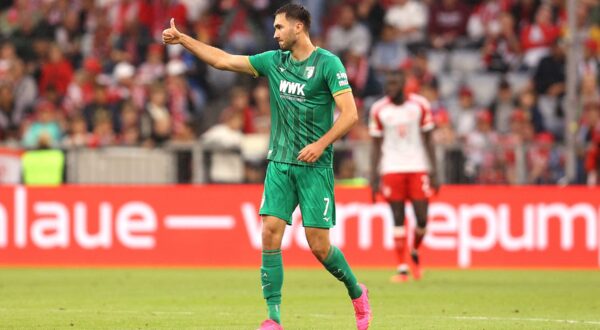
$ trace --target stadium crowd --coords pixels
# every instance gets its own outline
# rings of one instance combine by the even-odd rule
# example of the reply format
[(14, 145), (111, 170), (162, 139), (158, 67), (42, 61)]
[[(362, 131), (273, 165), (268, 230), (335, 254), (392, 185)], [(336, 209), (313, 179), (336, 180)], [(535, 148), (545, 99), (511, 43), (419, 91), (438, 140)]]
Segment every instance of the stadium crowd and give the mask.
[[(458, 183), (515, 183), (518, 148), (524, 148), (527, 184), (556, 184), (564, 180), (565, 156), (565, 36), (573, 36), (583, 44), (577, 64), (578, 106), (575, 110), (578, 120), (577, 134), (578, 182), (595, 184), (600, 162), (600, 99), (598, 81), (600, 74), (600, 1), (580, 0), (577, 9), (577, 31), (569, 31), (566, 24), (566, 0), (356, 0), (336, 1), (300, 0), (314, 16), (310, 34), (316, 44), (337, 54), (345, 64), (362, 120), (345, 138), (346, 142), (368, 141), (367, 119), (370, 105), (383, 95), (386, 71), (403, 70), (407, 78), (407, 91), (420, 93), (430, 100), (436, 124), (435, 142), (446, 149), (445, 161), (457, 163), (461, 170), (446, 181)], [(235, 54), (253, 54), (279, 47), (273, 40), (273, 13), (285, 0), (7, 0), (0, 2), (0, 145), (25, 148), (98, 148), (112, 145), (158, 147), (171, 143), (200, 141), (220, 147), (233, 148), (241, 146), (246, 137), (268, 134), (270, 115), (267, 82), (209, 68), (180, 46), (163, 47), (160, 36), (172, 16), (181, 31)], [(352, 157), (340, 157), (335, 169), (340, 180), (355, 176)], [(260, 174), (247, 174), (246, 181), (260, 181)]]

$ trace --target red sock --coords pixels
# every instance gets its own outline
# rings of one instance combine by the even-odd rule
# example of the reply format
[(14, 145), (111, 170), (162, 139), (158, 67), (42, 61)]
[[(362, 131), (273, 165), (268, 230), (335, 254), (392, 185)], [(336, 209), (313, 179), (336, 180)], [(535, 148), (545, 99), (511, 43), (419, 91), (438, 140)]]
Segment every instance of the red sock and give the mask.
[(394, 227), (394, 239), (398, 264), (398, 265), (402, 265), (406, 263), (406, 246), (407, 240), (405, 228), (404, 226)]

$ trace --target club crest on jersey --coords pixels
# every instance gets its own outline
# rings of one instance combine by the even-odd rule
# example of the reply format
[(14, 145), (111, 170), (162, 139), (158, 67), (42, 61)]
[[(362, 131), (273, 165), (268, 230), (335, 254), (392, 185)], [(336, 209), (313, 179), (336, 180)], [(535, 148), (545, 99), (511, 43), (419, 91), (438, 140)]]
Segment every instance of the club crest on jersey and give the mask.
[(314, 66), (307, 66), (305, 70), (305, 74), (304, 74), (306, 79), (310, 79), (314, 74), (315, 68)]

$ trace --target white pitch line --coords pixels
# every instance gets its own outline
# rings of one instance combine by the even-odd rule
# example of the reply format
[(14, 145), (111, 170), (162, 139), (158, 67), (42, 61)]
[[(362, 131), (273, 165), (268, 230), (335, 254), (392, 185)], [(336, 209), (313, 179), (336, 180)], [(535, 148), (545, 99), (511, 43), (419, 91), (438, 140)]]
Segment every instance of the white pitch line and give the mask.
[[(163, 311), (123, 310), (107, 310), (85, 309), (58, 308), (57, 308), (56, 308), (42, 310), (45, 312), (68, 313), (90, 313), (113, 314), (145, 314), (168, 315), (191, 315), (195, 314), (194, 312), (184, 311)], [(0, 308), (0, 312), (23, 312), (40, 311), (39, 309), (33, 308)]]
[(416, 317), (421, 318), (433, 318), (448, 319), (461, 320), (484, 321), (513, 321), (536, 322), (556, 323), (577, 324), (600, 325), (600, 321), (576, 320), (560, 319), (538, 318), (530, 318), (508, 317), (501, 317), (479, 316), (451, 316), (429, 315), (425, 316), (415, 315), (400, 315), (401, 317), (408, 318)]
[(165, 227), (171, 229), (232, 229), (235, 225), (235, 219), (231, 216), (193, 216), (184, 215), (180, 216), (165, 216)]

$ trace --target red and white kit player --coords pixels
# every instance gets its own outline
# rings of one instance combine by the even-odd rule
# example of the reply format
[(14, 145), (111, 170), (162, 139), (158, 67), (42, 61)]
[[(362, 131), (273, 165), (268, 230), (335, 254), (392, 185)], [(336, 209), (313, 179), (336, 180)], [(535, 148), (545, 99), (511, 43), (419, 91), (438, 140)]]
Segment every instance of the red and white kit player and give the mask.
[(405, 78), (402, 73), (396, 72), (388, 75), (386, 82), (386, 96), (378, 101), (371, 107), (369, 129), (372, 140), (371, 175), (371, 186), (374, 200), (379, 191), (391, 207), (394, 219), (394, 238), (398, 262), (397, 272), (391, 279), (395, 282), (403, 282), (408, 280), (409, 268), (406, 260), (407, 248), (407, 233), (405, 227), (405, 201), (411, 201), (417, 222), (413, 245), (410, 252), (412, 262), (410, 267), (414, 279), (421, 279), (418, 250), (425, 234), (429, 199), (438, 189), (432, 134), (434, 127), (430, 104), (423, 96), (405, 93)]

